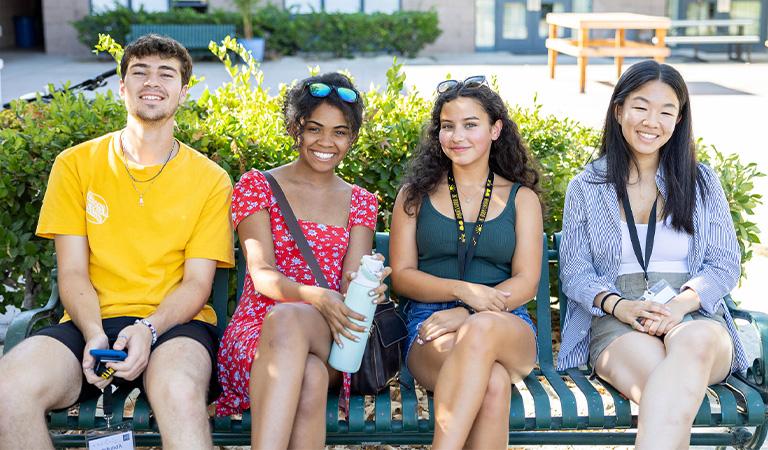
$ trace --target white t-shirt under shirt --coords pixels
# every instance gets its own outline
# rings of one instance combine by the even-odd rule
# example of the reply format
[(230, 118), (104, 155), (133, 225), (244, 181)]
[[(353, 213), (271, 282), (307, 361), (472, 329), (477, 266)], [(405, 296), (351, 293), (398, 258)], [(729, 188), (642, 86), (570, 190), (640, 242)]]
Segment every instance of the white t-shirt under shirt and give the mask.
[[(675, 230), (671, 225), (671, 218), (668, 217), (665, 221), (657, 222), (656, 226), (653, 249), (649, 265), (648, 272), (678, 273), (689, 273), (688, 260), (687, 262), (691, 236), (687, 233)], [(642, 273), (643, 271), (634, 252), (627, 222), (621, 221), (622, 235), (621, 239), (622, 253), (619, 275), (634, 273)], [(636, 224), (640, 244), (644, 258), (648, 224)]]

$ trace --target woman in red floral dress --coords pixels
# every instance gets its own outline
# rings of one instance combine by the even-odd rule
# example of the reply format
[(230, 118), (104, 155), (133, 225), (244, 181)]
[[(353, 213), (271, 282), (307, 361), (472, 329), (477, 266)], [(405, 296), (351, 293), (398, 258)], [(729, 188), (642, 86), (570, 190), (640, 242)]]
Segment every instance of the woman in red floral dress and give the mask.
[[(331, 73), (302, 80), (287, 93), (284, 110), (288, 133), (295, 139), (299, 155), (295, 161), (270, 171), (283, 189), (331, 290), (319, 287), (287, 228), (283, 215), (263, 174), (256, 169), (244, 174), (237, 184), (233, 193), (232, 216), (247, 263), (248, 274), (240, 302), (222, 340), (218, 358), (219, 376), (222, 392), (217, 402), (217, 415), (236, 414), (250, 408), (252, 412), (252, 448), (322, 448), (325, 440), (325, 406), (329, 386), (341, 386), (344, 397), (349, 396), (349, 377), (326, 366), (332, 339), (339, 341), (341, 335), (353, 338), (350, 330), (364, 331), (349, 319), (363, 319), (344, 305), (342, 292), (346, 291), (349, 278), (341, 275), (356, 271), (363, 254), (370, 254), (378, 207), (376, 197), (365, 189), (346, 183), (335, 174), (334, 169), (341, 162), (356, 138), (362, 122), (362, 103), (359, 94), (346, 76)], [(382, 286), (371, 294), (372, 301), (381, 301), (386, 286)]]

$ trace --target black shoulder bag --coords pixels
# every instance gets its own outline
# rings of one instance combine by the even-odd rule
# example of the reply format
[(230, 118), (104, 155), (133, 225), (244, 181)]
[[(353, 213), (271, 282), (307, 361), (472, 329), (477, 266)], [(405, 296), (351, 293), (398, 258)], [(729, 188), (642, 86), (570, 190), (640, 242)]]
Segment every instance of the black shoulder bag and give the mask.
[[(377, 305), (360, 370), (351, 376), (351, 389), (353, 393), (374, 395), (387, 388), (397, 380), (399, 374), (401, 361), (401, 348), (407, 335), (407, 331), (404, 320), (397, 311), (393, 302)], [(317, 261), (279, 184), (271, 174), (265, 171), (263, 173), (268, 182), (280, 208), (290, 233), (320, 287), (330, 289), (326, 279)]]

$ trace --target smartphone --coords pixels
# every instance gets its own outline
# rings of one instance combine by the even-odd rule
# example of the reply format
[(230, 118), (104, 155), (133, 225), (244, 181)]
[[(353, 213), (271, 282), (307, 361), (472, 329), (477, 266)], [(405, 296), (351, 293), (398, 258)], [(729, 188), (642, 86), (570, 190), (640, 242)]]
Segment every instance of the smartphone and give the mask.
[(103, 349), (93, 349), (89, 352), (96, 360), (94, 371), (97, 375), (107, 380), (114, 373), (114, 369), (108, 368), (105, 363), (109, 362), (122, 361), (126, 359), (127, 353), (119, 350)]

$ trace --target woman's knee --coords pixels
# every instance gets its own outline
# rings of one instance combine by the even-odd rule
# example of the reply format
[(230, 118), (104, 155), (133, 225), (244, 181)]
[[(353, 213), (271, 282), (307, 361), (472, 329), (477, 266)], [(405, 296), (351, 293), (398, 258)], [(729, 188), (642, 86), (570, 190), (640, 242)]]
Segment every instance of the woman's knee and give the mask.
[(274, 306), (267, 315), (264, 320), (261, 333), (262, 342), (271, 347), (282, 345), (285, 346), (292, 346), (298, 340), (302, 339), (301, 327), (297, 326), (302, 323), (301, 319), (303, 314), (301, 310), (302, 305), (286, 303), (281, 303)]
[(671, 331), (665, 339), (665, 344), (669, 356), (686, 358), (692, 362), (710, 363), (721, 354), (728, 353), (732, 345), (730, 337), (725, 329), (716, 322), (702, 320), (684, 324), (680, 327)]
[(455, 343), (455, 347), (466, 349), (466, 353), (478, 357), (493, 353), (492, 340), (492, 334), (498, 323), (498, 319), (489, 313), (483, 313), (481, 312), (470, 316), (460, 327), (456, 334)]

